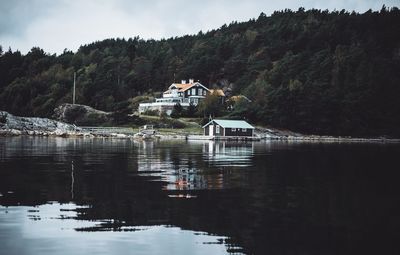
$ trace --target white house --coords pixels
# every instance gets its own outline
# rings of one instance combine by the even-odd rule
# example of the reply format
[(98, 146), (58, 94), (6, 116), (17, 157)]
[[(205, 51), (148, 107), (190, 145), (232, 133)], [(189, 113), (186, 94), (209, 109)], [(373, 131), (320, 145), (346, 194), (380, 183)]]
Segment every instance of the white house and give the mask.
[(206, 97), (207, 94), (210, 93), (210, 90), (199, 82), (195, 82), (191, 78), (187, 84), (185, 79), (180, 82), (182, 83), (174, 83), (169, 86), (168, 90), (163, 93), (162, 98), (157, 98), (155, 102), (149, 103), (143, 103), (139, 104), (139, 113), (145, 112), (149, 110), (156, 110), (160, 112), (164, 112), (168, 115), (170, 115), (172, 111), (175, 104), (180, 103), (181, 106), (185, 108), (189, 107), (190, 104), (197, 105), (199, 101)]

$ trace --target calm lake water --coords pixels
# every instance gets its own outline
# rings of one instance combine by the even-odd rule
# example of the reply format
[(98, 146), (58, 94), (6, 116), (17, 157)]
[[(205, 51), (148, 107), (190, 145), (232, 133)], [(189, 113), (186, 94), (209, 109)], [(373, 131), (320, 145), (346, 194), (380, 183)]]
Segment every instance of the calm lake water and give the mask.
[(142, 142), (107, 139), (79, 139), (24, 137), (0, 138), (0, 254), (14, 255), (67, 254), (399, 254), (400, 228), (400, 144), (333, 144), (268, 142), (251, 143), (166, 141), (156, 142)]

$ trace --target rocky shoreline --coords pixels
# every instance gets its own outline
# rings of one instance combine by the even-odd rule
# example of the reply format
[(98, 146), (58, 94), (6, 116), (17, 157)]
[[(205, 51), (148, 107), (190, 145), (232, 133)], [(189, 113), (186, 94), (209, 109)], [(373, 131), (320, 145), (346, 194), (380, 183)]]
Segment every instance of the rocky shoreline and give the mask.
[(20, 135), (37, 136), (69, 137), (87, 137), (92, 138), (96, 137), (109, 138), (142, 138), (144, 137), (137, 136), (132, 133), (132, 135), (115, 132), (102, 133), (85, 129), (72, 124), (46, 118), (30, 117), (22, 117), (16, 116), (4, 111), (0, 111), (0, 137), (9, 136), (20, 136)]
[[(94, 137), (132, 139), (160, 139), (167, 140), (171, 139), (200, 140), (209, 140), (208, 138), (200, 135), (193, 135), (171, 134), (166, 135), (160, 134), (152, 136), (142, 136), (139, 134), (131, 135), (111, 132), (106, 134), (104, 133), (100, 134), (95, 132), (90, 132), (74, 125), (46, 118), (28, 117), (18, 117), (4, 111), (0, 111), (0, 136), (17, 136), (21, 135), (38, 136), (71, 137)], [(364, 138), (342, 137), (305, 135), (289, 131), (284, 131), (275, 129), (261, 128), (257, 128), (255, 134), (262, 140), (275, 140), (299, 142), (303, 141), (308, 142), (370, 142), (393, 143), (400, 143), (400, 139), (376, 138)]]
[(15, 116), (9, 113), (4, 111), (0, 111), (0, 136), (11, 136), (26, 135), (49, 136), (66, 136), (79, 134), (80, 130), (76, 126), (58, 121), (45, 118), (29, 117), (21, 117)]
[(306, 135), (286, 130), (282, 130), (267, 128), (263, 128), (259, 127), (255, 129), (255, 134), (263, 140), (277, 140), (294, 141), (317, 142), (369, 142), (392, 143), (400, 143), (400, 139), (388, 138), (383, 137), (381, 138), (373, 138), (351, 137), (343, 137), (316, 135)]

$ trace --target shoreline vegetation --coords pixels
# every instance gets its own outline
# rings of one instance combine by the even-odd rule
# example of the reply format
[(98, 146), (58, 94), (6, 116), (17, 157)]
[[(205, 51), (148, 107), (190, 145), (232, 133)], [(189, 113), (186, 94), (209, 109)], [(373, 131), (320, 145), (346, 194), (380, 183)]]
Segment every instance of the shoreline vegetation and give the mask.
[[(139, 139), (137, 140), (152, 139), (157, 139), (166, 140), (170, 139), (193, 140), (211, 140), (202, 134), (202, 130), (199, 124), (196, 128), (193, 123), (189, 127), (183, 128), (162, 128), (158, 129), (155, 135), (144, 136), (139, 134), (139, 128), (130, 127), (110, 128), (111, 131), (105, 133), (89, 131), (82, 127), (46, 118), (28, 117), (21, 117), (15, 116), (7, 112), (0, 111), (0, 137), (17, 136), (25, 135), (30, 136), (70, 137), (95, 138)], [(256, 127), (255, 134), (259, 140), (269, 140), (317, 142), (370, 142), (393, 143), (400, 143), (400, 139), (382, 137), (378, 138), (343, 137), (312, 135), (308, 135), (297, 133), (291, 131), (262, 127)], [(124, 133), (119, 131), (124, 129)], [(115, 129), (115, 133), (111, 130)]]

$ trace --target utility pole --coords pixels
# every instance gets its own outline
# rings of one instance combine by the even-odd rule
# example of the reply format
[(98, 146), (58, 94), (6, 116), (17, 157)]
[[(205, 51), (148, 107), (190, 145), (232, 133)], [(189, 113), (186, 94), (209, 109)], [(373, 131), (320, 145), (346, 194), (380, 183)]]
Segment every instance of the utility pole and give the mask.
[(76, 87), (76, 72), (74, 72), (74, 76), (73, 91), (73, 104), (75, 104), (75, 97), (76, 93), (75, 95)]
[(118, 74), (117, 79), (118, 77), (117, 81), (118, 79), (117, 83), (119, 88), (120, 82), (120, 64), (118, 64)]

